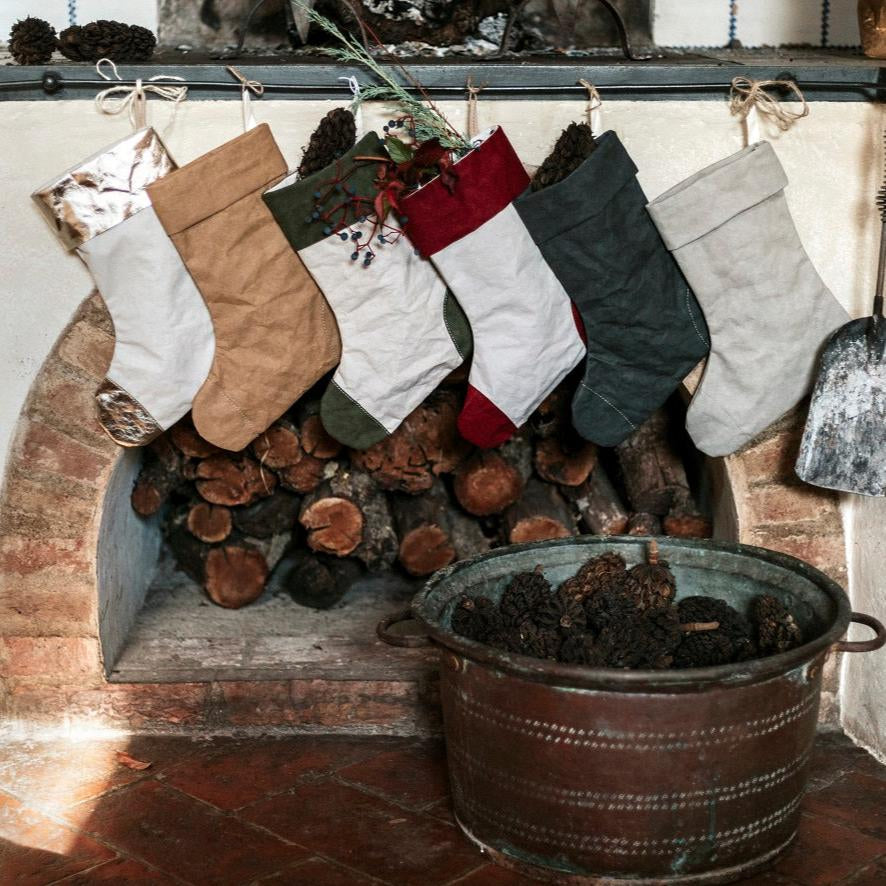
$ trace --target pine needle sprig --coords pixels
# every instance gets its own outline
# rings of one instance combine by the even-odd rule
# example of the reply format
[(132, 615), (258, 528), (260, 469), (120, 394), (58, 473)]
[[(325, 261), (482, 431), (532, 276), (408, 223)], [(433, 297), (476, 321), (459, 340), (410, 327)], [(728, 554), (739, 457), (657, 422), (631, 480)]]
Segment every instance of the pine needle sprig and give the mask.
[(412, 120), (416, 141), (421, 142), (436, 138), (445, 147), (459, 154), (463, 154), (470, 150), (470, 144), (446, 119), (429, 98), (426, 103), (410, 94), (403, 84), (394, 79), (363, 46), (355, 37), (343, 32), (330, 20), (300, 0), (295, 0), (307, 16), (341, 45), (337, 47), (323, 47), (323, 52), (340, 61), (364, 66), (381, 82), (377, 85), (362, 87), (352, 106), (355, 110), (363, 101), (372, 100), (392, 101), (402, 106)]

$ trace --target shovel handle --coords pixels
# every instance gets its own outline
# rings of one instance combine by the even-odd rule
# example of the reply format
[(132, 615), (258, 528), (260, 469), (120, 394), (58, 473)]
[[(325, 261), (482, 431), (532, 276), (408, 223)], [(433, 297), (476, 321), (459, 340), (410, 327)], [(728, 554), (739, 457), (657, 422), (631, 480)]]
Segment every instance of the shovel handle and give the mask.
[(834, 644), (835, 650), (839, 652), (866, 652), (878, 650), (886, 644), (886, 629), (880, 621), (872, 616), (862, 613), (852, 612), (850, 622), (869, 626), (875, 633), (876, 637), (865, 641), (853, 641), (841, 640)]

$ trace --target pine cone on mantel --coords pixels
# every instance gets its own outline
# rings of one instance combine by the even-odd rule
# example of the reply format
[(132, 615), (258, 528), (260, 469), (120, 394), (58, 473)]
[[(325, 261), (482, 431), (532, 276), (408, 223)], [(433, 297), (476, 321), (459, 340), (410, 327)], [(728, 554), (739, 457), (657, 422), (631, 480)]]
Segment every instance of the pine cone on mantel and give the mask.
[(15, 61), (22, 65), (38, 65), (48, 63), (56, 46), (56, 31), (47, 21), (30, 16), (15, 23), (11, 29), (8, 44), (9, 50)]
[(58, 40), (58, 47), (64, 56), (74, 61), (96, 62), (103, 57), (116, 62), (137, 62), (149, 60), (156, 45), (156, 37), (149, 29), (112, 20), (98, 20), (82, 26), (72, 26), (62, 31)]

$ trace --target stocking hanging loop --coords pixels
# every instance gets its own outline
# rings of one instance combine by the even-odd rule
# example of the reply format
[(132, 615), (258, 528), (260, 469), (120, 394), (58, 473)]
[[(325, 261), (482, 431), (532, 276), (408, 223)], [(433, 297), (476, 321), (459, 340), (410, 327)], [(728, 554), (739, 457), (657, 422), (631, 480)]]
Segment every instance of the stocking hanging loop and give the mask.
[(244, 133), (254, 128), (258, 125), (251, 106), (251, 94), (261, 97), (264, 93), (264, 85), (259, 81), (249, 79), (244, 75), (234, 66), (226, 66), (226, 70), (241, 84), (241, 95)]
[(356, 135), (358, 139), (364, 134), (361, 88), (358, 79), (354, 76), (341, 76), (337, 79), (346, 81), (347, 85), (351, 92), (353, 97), (351, 106), (355, 121), (356, 131)]
[[(796, 120), (806, 117), (810, 113), (807, 100), (795, 81), (790, 79), (766, 80), (755, 80), (739, 75), (731, 80), (730, 105), (730, 113), (740, 118), (744, 125), (745, 145), (753, 144), (760, 140), (759, 115), (764, 115), (772, 119), (781, 131), (787, 131)], [(789, 90), (802, 105), (801, 110), (793, 111), (782, 105), (781, 100), (766, 90), (772, 87)]]
[(580, 85), (584, 86), (588, 93), (586, 108), (586, 121), (594, 136), (599, 136), (602, 132), (602, 99), (596, 87), (588, 80), (581, 78), (577, 81)]
[(478, 95), (486, 86), (478, 86), (474, 85), (473, 78), (469, 76), (466, 84), (467, 98), (467, 109), (466, 132), (469, 141), (473, 139), (479, 132), (478, 112)]
[[(187, 97), (188, 89), (187, 85), (173, 85), (159, 81), (173, 81), (184, 82), (184, 78), (172, 75), (157, 74), (146, 82), (139, 77), (132, 86), (123, 84), (116, 65), (111, 59), (103, 58), (96, 63), (96, 71), (103, 79), (113, 82), (114, 79), (121, 81), (120, 85), (114, 85), (97, 94), (95, 100), (96, 106), (101, 113), (116, 115), (126, 110), (134, 130), (146, 127), (146, 93), (152, 93), (166, 100), (173, 102), (173, 113), (169, 126), (174, 122), (179, 104)], [(102, 67), (109, 64), (113, 76), (106, 74)]]

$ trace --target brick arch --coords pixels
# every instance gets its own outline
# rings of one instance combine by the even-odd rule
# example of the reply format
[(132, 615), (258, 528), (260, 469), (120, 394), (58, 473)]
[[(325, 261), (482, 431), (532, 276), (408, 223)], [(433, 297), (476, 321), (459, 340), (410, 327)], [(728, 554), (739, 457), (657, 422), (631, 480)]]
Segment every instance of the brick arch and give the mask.
[[(133, 729), (214, 729), (244, 726), (385, 729), (409, 732), (436, 728), (433, 683), (288, 680), (156, 685), (110, 683), (105, 679), (99, 634), (98, 558), (100, 527), (109, 485), (126, 481), (125, 465), (135, 457), (110, 442), (95, 418), (93, 394), (112, 356), (114, 327), (100, 297), (94, 292), (79, 306), (34, 380), (14, 435), (0, 498), (0, 712), (4, 717), (32, 722), (59, 722), (62, 718)], [(847, 573), (838, 497), (798, 484), (792, 470), (804, 415), (799, 411), (783, 418), (737, 455), (712, 461), (720, 535), (801, 556), (843, 583)], [(836, 675), (833, 669), (826, 689), (834, 694)]]

